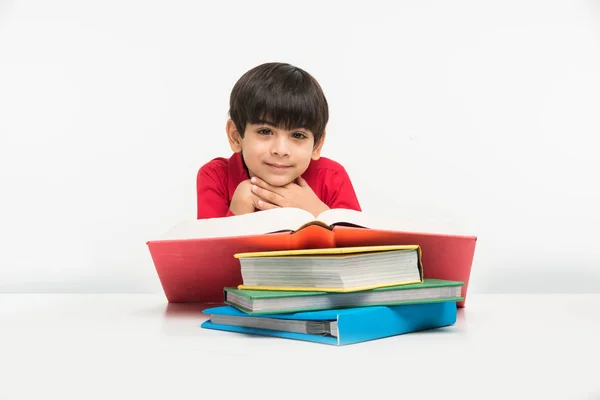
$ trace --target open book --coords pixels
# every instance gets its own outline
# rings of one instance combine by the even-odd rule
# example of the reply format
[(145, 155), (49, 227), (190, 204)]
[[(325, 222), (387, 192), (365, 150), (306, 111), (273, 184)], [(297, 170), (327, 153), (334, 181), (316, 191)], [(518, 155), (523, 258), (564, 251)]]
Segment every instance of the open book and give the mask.
[(237, 236), (246, 236), (287, 231), (297, 231), (309, 225), (314, 224), (329, 228), (339, 225), (347, 225), (363, 227), (364, 228), (377, 226), (380, 230), (384, 224), (381, 220), (366, 215), (358, 211), (346, 209), (328, 209), (315, 218), (310, 212), (296, 208), (277, 208), (269, 210), (234, 216), (222, 218), (217, 218), (183, 221), (176, 225), (161, 238), (161, 240), (215, 238)]
[[(183, 221), (177, 224), (165, 234), (146, 242), (164, 292), (169, 302), (209, 302), (224, 303), (224, 287), (234, 287), (242, 284), (240, 261), (233, 256), (238, 253), (371, 246), (404, 245), (418, 245), (422, 250), (423, 277), (464, 282), (461, 295), (465, 300), (475, 248), (476, 237), (422, 232), (404, 231), (401, 223), (388, 218), (384, 219), (362, 212), (344, 209), (332, 209), (324, 212), (316, 218), (307, 211), (293, 208), (279, 208), (242, 215), (220, 218)], [(465, 302), (458, 302), (459, 306), (463, 306)]]

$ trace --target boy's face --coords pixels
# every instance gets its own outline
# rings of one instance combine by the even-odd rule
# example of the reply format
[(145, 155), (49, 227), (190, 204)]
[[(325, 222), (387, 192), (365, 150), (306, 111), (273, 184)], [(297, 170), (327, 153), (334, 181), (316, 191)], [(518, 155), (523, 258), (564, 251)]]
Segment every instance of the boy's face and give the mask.
[(290, 130), (281, 129), (273, 126), (268, 123), (252, 124), (247, 124), (243, 139), (230, 119), (227, 124), (227, 132), (231, 147), (234, 152), (242, 152), (244, 160), (251, 176), (255, 176), (274, 186), (283, 186), (292, 182), (305, 172), (311, 161), (319, 158), (324, 139), (324, 134), (317, 146), (314, 145), (314, 137), (312, 132), (302, 128)]

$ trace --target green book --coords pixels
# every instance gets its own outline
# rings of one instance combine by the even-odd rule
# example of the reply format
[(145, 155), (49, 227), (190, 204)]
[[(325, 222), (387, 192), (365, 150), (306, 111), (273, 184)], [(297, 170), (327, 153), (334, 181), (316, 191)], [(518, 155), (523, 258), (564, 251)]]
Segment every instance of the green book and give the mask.
[(464, 300), (461, 293), (463, 282), (435, 279), (425, 279), (423, 283), (410, 284), (379, 288), (370, 290), (340, 293), (324, 292), (257, 290), (249, 290), (230, 287), (224, 288), (225, 303), (230, 305), (248, 314), (269, 314), (357, 307), (382, 305), (386, 306), (393, 305), (428, 303), (435, 303), (449, 301), (460, 301)]

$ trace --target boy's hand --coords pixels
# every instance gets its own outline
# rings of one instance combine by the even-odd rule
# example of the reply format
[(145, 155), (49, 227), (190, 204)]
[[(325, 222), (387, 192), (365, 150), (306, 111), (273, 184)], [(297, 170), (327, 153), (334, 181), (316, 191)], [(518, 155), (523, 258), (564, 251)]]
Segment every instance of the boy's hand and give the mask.
[(270, 185), (257, 177), (253, 177), (250, 181), (253, 185), (251, 189), (254, 194), (259, 197), (261, 201), (257, 203), (259, 209), (263, 210), (273, 208), (273, 206), (284, 207), (291, 207), (300, 208), (310, 212), (316, 217), (322, 212), (329, 209), (316, 195), (303, 178), (299, 177), (296, 181), (282, 187), (277, 187)]
[(239, 184), (234, 193), (230, 206), (230, 210), (233, 214), (238, 215), (252, 213), (257, 209), (264, 210), (278, 207), (264, 200), (261, 200), (257, 195), (252, 192), (252, 183), (248, 179)]

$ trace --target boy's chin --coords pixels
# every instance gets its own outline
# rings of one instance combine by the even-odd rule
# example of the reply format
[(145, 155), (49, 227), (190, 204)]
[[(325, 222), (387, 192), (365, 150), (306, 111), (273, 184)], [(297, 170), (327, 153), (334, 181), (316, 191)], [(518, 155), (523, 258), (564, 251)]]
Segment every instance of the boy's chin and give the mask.
[(266, 176), (268, 177), (260, 178), (267, 183), (272, 186), (278, 187), (282, 187), (287, 185), (292, 182), (297, 178), (293, 178), (282, 176)]

